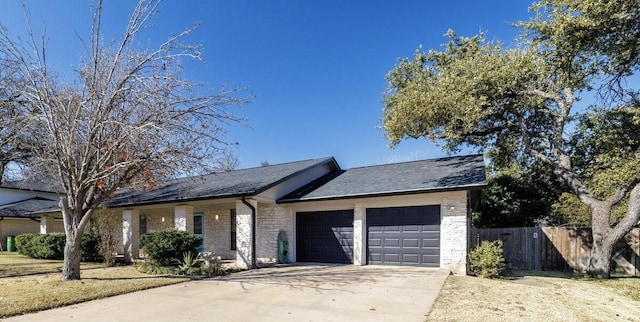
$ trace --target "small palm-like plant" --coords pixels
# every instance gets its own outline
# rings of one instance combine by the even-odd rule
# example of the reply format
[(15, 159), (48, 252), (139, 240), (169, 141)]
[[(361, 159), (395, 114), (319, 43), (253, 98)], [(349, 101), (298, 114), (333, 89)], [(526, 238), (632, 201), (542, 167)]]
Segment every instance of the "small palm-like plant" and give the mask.
[(178, 274), (183, 275), (194, 275), (193, 273), (199, 270), (201, 262), (200, 256), (198, 253), (188, 252), (184, 252), (182, 260), (178, 266), (177, 270)]

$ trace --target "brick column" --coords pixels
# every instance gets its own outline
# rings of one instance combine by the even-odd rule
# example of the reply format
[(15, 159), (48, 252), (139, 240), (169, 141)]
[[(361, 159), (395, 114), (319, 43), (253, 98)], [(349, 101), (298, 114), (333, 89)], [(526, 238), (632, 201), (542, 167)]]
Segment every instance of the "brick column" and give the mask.
[(353, 240), (353, 253), (354, 258), (353, 259), (354, 265), (366, 265), (367, 261), (366, 254), (366, 250), (367, 244), (366, 238), (367, 234), (366, 229), (366, 210), (361, 203), (356, 203), (354, 206), (354, 218), (353, 227), (354, 231)]
[[(239, 199), (236, 203), (236, 259), (236, 266), (248, 268), (253, 267), (252, 258), (253, 251), (252, 246), (252, 227), (254, 223), (252, 221), (252, 210)], [(257, 211), (258, 207), (258, 202), (250, 199), (246, 201), (251, 204)]]
[(123, 213), (123, 239), (122, 239), (124, 251), (124, 258), (126, 262), (130, 262), (139, 256), (139, 214), (137, 210), (124, 210)]
[(193, 233), (193, 207), (185, 205), (176, 206), (174, 210), (174, 229), (184, 231), (189, 233)]
[(466, 274), (466, 267), (468, 247), (468, 234), (467, 197), (465, 191), (450, 192), (447, 197), (445, 197), (441, 206), (442, 219), (441, 228), (441, 249), (440, 254), (441, 268), (450, 269), (453, 273), (464, 275)]

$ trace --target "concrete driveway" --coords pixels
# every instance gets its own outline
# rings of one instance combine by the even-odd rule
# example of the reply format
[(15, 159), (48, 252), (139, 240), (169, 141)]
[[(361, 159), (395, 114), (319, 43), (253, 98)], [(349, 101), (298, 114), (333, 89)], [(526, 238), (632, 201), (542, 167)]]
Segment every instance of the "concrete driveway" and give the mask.
[(296, 265), (246, 271), (219, 278), (195, 281), (137, 292), (7, 319), (5, 321), (143, 321), (147, 320), (162, 321), (424, 321), (446, 278), (448, 271), (435, 269), (384, 266), (322, 265)]

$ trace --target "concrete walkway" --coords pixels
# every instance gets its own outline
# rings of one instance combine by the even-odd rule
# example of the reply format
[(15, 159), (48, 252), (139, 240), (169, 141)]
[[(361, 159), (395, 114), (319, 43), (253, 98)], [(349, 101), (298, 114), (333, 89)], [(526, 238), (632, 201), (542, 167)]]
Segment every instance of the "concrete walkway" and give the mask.
[(7, 319), (6, 321), (228, 321), (424, 321), (447, 276), (449, 271), (422, 268), (342, 265), (338, 266), (316, 265), (298, 265), (246, 271), (219, 278), (190, 282), (137, 292)]

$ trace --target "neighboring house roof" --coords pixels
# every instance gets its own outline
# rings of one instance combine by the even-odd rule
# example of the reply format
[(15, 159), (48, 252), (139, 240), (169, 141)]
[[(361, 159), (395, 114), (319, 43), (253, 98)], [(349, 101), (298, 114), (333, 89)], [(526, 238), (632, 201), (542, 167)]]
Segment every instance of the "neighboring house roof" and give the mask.
[(295, 191), (280, 199), (278, 203), (320, 200), (342, 199), (356, 197), (378, 196), (466, 189), (477, 189), (486, 186), (486, 177), (484, 159), (482, 155), (471, 155), (382, 165), (356, 168), (335, 172), (317, 180)]
[(314, 159), (259, 167), (185, 178), (176, 179), (159, 184), (150, 191), (142, 190), (129, 190), (118, 193), (115, 197), (108, 201), (107, 206), (114, 207), (123, 206), (165, 203), (180, 201), (208, 199), (256, 195), (282, 182), (316, 166), (329, 164), (339, 171), (339, 166), (333, 157)]
[(52, 212), (59, 212), (60, 210), (58, 205), (58, 201), (39, 197), (36, 197), (0, 206), (0, 217), (18, 217), (22, 218), (39, 217), (40, 214)]
[(52, 184), (33, 180), (15, 180), (13, 181), (5, 181), (0, 184), (0, 188), (10, 189), (15, 190), (21, 190), (39, 192), (56, 193), (60, 193), (64, 191), (61, 188), (53, 186)]

